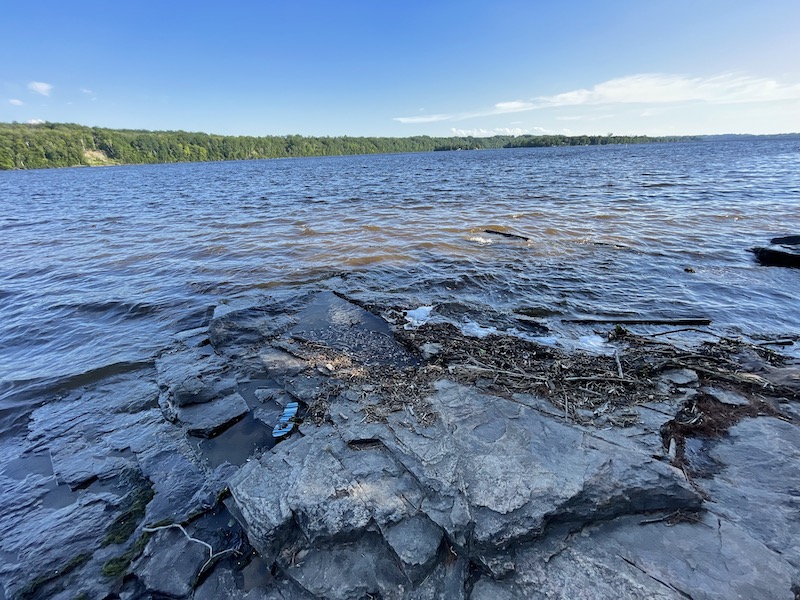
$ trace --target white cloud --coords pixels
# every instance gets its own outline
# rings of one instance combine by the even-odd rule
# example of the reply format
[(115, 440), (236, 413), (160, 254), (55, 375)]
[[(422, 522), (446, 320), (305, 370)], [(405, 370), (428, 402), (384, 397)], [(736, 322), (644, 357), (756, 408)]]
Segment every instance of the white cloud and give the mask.
[(451, 128), (452, 135), (458, 137), (490, 137), (499, 135), (510, 136), (519, 136), (528, 134), (545, 135), (553, 134), (555, 132), (539, 126), (528, 128), (511, 128), (499, 127), (490, 129), (482, 128), (465, 129), (457, 128)]
[[(470, 129), (451, 128), (452, 135), (459, 137), (489, 137), (499, 135), (517, 136), (526, 134), (531, 132), (529, 130), (520, 128), (500, 128), (486, 129), (482, 128)], [(541, 128), (533, 128), (537, 130), (545, 131)]]
[(393, 119), (402, 123), (429, 123), (449, 120), (453, 119), (453, 115), (441, 114), (436, 114), (434, 115), (425, 115), (409, 117), (396, 117)]
[(32, 81), (27, 86), (30, 91), (46, 96), (50, 95), (53, 89), (53, 85), (48, 83)]
[(31, 119), (27, 121), (27, 124), (43, 124), (47, 121), (40, 119)]
[(94, 92), (91, 90), (87, 88), (82, 88), (81, 87), (80, 92), (87, 95), (92, 95)]
[(13, 98), (8, 100), (9, 103), (16, 106), (21, 106), (25, 104), (21, 101), (21, 100)]
[[(656, 105), (700, 103), (713, 104), (740, 104), (800, 100), (800, 84), (784, 84), (774, 80), (730, 73), (705, 78), (671, 74), (657, 74), (639, 74), (610, 80), (596, 85), (590, 89), (579, 89), (549, 96), (536, 97), (530, 100), (520, 100), (497, 102), (492, 108), (470, 112), (444, 113), (426, 116), (398, 117), (393, 119), (402, 123), (429, 123), (445, 121), (455, 121), (537, 110), (576, 106), (633, 104)], [(566, 117), (559, 118), (577, 120), (581, 117)]]
[(529, 102), (521, 101), (512, 101), (508, 102), (502, 102), (495, 104), (493, 114), (520, 112), (531, 110), (537, 108), (537, 106)]
[(800, 100), (800, 85), (786, 85), (770, 79), (731, 74), (726, 74), (705, 78), (666, 74), (640, 74), (610, 80), (596, 85), (590, 89), (580, 89), (550, 96), (536, 98), (540, 108), (566, 106), (631, 103), (648, 104), (658, 104), (700, 102), (716, 104), (764, 102), (787, 100)]

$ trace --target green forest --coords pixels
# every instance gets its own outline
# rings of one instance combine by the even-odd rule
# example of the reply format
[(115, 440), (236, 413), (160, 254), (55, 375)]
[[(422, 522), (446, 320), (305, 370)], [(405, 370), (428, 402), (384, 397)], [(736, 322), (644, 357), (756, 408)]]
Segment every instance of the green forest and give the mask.
[(404, 137), (307, 137), (298, 135), (257, 137), (216, 135), (178, 131), (154, 131), (109, 129), (70, 124), (49, 123), (35, 124), (0, 123), (0, 170), (83, 166), (216, 161), (319, 156), (529, 147), (622, 144), (685, 141), (695, 138), (677, 137), (616, 136), (565, 136), (557, 135), (539, 136), (451, 137), (441, 138), (424, 136)]

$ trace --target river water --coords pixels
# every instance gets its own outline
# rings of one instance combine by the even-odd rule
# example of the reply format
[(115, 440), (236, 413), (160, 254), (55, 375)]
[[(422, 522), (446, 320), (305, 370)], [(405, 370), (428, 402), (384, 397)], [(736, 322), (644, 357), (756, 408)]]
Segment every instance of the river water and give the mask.
[[(574, 317), (710, 317), (716, 333), (776, 338), (800, 333), (800, 270), (757, 266), (747, 249), (778, 235), (800, 234), (800, 141), (734, 141), (648, 145), (527, 149), (0, 172), (0, 433), (18, 425), (32, 405), (48, 401), (59, 389), (152, 360), (177, 331), (202, 325), (219, 303), (252, 303), (317, 289), (332, 289), (359, 299), (410, 309), (425, 305), (467, 325), (508, 329), (507, 315), (520, 308), (539, 316), (551, 344), (578, 340), (592, 330), (562, 322)], [(528, 241), (486, 233), (486, 228), (523, 235)]]

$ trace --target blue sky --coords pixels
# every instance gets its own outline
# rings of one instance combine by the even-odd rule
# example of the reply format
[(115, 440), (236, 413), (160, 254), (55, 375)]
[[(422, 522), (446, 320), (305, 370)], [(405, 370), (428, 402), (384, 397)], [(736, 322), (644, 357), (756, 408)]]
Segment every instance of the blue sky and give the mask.
[(0, 121), (50, 121), (123, 128), (168, 129), (254, 135), (488, 135), (497, 133), (632, 134), (772, 133), (800, 132), (800, 0), (788, 0), (484, 1), (350, 0), (238, 1), (24, 2), (11, 0), (0, 13)]

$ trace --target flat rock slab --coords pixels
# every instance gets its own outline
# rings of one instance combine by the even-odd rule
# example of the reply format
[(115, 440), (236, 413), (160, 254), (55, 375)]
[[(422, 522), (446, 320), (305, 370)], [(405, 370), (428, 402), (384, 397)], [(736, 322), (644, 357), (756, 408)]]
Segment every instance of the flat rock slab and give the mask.
[(359, 362), (367, 364), (387, 364), (399, 366), (408, 366), (416, 363), (414, 357), (397, 343), (387, 323), (381, 318), (330, 292), (321, 292), (296, 316), (298, 324), (287, 333), (291, 337), (323, 344), (334, 350), (347, 353)]
[(187, 427), (188, 433), (201, 437), (211, 437), (239, 419), (249, 412), (249, 407), (243, 397), (236, 392), (223, 398), (202, 404), (194, 404), (175, 408), (178, 420)]
[(172, 528), (156, 532), (148, 543), (143, 553), (134, 566), (133, 572), (141, 579), (148, 591), (174, 598), (185, 597), (191, 592), (194, 583), (201, 568), (209, 557), (209, 551), (202, 545), (190, 540), (178, 529)]
[[(231, 490), (252, 543), (268, 561), (289, 545), (313, 559), (314, 569), (300, 568), (295, 578), (306, 590), (332, 598), (348, 598), (354, 594), (379, 592), (384, 598), (400, 597), (430, 574), (443, 532), (460, 556), (488, 565), (515, 544), (545, 536), (549, 527), (565, 523), (582, 524), (643, 511), (699, 508), (701, 499), (678, 471), (640, 452), (613, 445), (514, 402), (484, 394), (443, 380), (430, 400), (440, 417), (433, 426), (422, 427), (406, 413), (393, 413), (388, 423), (365, 426), (371, 437), (354, 440), (351, 429), (346, 430), (347, 443), (334, 425), (305, 430), (305, 437), (283, 443), (257, 461), (250, 461), (231, 481)], [(385, 570), (369, 589), (351, 588), (347, 582), (335, 580), (335, 572), (348, 579), (337, 544), (359, 544), (369, 534), (372, 560), (385, 556), (397, 557), (384, 565), (400, 563), (401, 571)], [(333, 414), (355, 403), (341, 398), (330, 407)], [(334, 578), (323, 586), (319, 572)], [(372, 574), (378, 563), (363, 567)], [(403, 593), (396, 591), (401, 574)]]
[(706, 515), (701, 522), (668, 523), (664, 522), (643, 524), (644, 517), (626, 516), (601, 525), (590, 527), (574, 535), (551, 540), (542, 546), (521, 548), (511, 554), (515, 567), (512, 575), (499, 582), (484, 576), (474, 587), (471, 600), (568, 598), (637, 600), (641, 598), (713, 600), (744, 598), (755, 600), (781, 599), (792, 600), (792, 567), (779, 555), (737, 527), (712, 515)]
[(800, 584), (800, 432), (796, 425), (774, 418), (759, 418), (744, 420), (730, 429), (727, 436), (712, 446), (709, 452), (710, 458), (723, 467), (712, 479), (701, 482), (710, 497), (709, 509), (722, 515), (783, 556), (794, 568), (797, 574), (795, 583)]
[(698, 508), (701, 499), (678, 471), (644, 453), (620, 447), (512, 401), (482, 394), (474, 389), (442, 381), (429, 401), (441, 418), (432, 426), (424, 429), (397, 413), (388, 419), (393, 436), (384, 441), (398, 459), (427, 488), (436, 493), (427, 495), (423, 508), (434, 522), (442, 526), (456, 544), (478, 548), (487, 553), (496, 552), (518, 540), (542, 536), (549, 524), (559, 522), (590, 522), (624, 514), (669, 508)]

